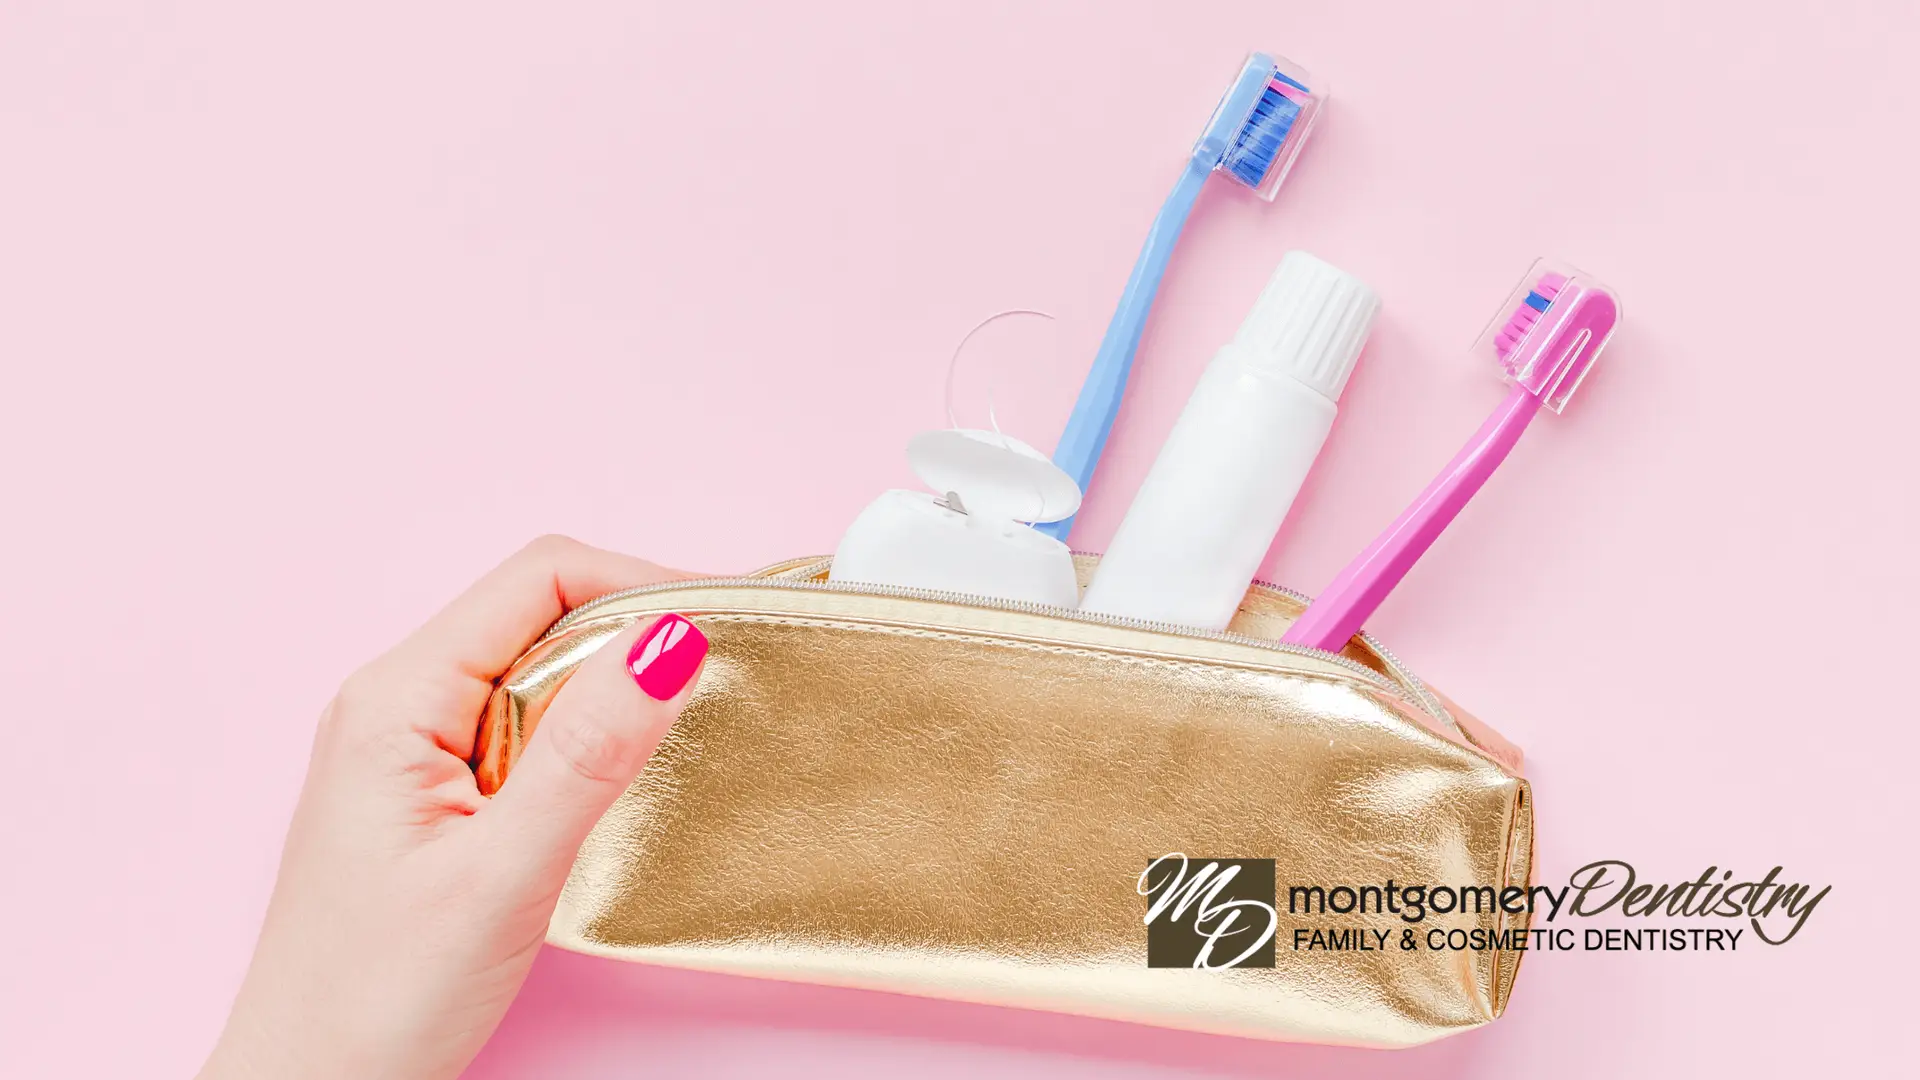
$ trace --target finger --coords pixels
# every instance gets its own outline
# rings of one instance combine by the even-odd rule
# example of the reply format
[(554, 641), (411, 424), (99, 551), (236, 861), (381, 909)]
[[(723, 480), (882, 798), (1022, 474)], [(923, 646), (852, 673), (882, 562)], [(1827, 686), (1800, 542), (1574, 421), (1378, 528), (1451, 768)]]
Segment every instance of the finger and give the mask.
[(535, 540), (487, 574), (413, 633), (397, 650), (428, 664), (455, 669), (488, 688), (550, 625), (575, 606), (608, 593), (649, 584), (686, 579), (692, 575), (634, 557), (598, 549), (562, 536), (545, 536)]
[(511, 864), (527, 868), (556, 893), (583, 839), (614, 801), (629, 787), (681, 711), (697, 683), (709, 643), (702, 632), (683, 616), (668, 614), (640, 630), (616, 636), (577, 669), (548, 708), (519, 761), (483, 814)]

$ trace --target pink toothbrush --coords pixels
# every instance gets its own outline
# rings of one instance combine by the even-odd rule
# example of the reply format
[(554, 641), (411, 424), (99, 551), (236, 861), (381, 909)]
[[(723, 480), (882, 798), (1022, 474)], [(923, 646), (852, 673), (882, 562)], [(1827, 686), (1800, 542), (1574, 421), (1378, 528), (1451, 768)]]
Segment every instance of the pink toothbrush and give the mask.
[(1560, 413), (1610, 338), (1620, 319), (1620, 304), (1609, 288), (1575, 269), (1537, 261), (1505, 307), (1476, 344), (1476, 353), (1490, 346), (1513, 390), (1463, 449), (1398, 518), (1335, 578), (1285, 634), (1282, 641), (1332, 651), (1342, 648), (1501, 463), (1540, 408)]

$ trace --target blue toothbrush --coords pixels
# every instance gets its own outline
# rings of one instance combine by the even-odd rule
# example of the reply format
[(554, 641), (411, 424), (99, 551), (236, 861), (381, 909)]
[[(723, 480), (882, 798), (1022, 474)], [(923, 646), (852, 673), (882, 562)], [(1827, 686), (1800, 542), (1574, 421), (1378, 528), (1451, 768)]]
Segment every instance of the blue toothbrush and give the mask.
[[(1053, 455), (1054, 462), (1086, 492), (1111, 429), (1155, 295), (1184, 225), (1210, 173), (1219, 170), (1271, 201), (1311, 129), (1326, 92), (1309, 90), (1310, 75), (1268, 54), (1251, 54), (1195, 145), (1185, 169), (1150, 227), (1146, 240)], [(1033, 526), (1043, 533), (1064, 541), (1075, 519), (1071, 518)]]

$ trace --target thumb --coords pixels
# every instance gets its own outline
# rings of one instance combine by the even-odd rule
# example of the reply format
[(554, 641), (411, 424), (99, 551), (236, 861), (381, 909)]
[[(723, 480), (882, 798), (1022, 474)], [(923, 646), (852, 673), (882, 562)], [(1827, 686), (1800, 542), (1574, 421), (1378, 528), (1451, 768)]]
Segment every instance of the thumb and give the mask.
[(709, 646), (705, 635), (685, 617), (667, 613), (638, 633), (617, 635), (578, 668), (551, 703), (518, 762), (486, 810), (506, 836), (513, 860), (526, 867), (550, 868), (556, 891), (587, 833), (611, 805), (628, 788), (673, 723), (697, 682)]

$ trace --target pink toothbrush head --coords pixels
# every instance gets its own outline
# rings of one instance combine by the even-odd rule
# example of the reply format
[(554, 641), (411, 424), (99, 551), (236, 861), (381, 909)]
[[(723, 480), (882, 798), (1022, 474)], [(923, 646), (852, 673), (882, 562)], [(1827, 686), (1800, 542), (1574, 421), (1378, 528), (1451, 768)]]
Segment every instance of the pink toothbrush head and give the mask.
[(1550, 411), (1561, 412), (1611, 337), (1622, 315), (1617, 297), (1606, 285), (1573, 267), (1543, 259), (1536, 262), (1475, 345), (1477, 354), (1490, 350), (1508, 382), (1525, 389)]

